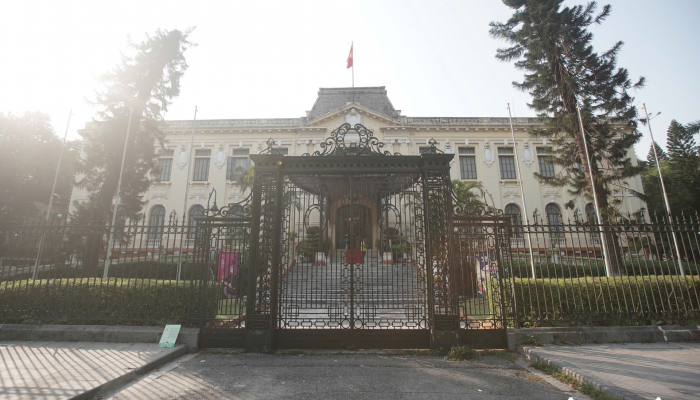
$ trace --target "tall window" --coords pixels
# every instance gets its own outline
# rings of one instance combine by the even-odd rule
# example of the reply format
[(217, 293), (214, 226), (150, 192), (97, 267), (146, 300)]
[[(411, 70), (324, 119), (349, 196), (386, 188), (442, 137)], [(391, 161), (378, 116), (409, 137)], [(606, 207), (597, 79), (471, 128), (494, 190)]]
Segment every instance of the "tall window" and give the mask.
[(512, 219), (512, 223), (516, 226), (514, 234), (519, 238), (523, 236), (522, 229), (520, 229), (520, 225), (522, 225), (522, 221), (520, 209), (514, 204), (508, 204), (504, 210), (504, 214)]
[(423, 146), (419, 147), (419, 154), (424, 154), (428, 153), (431, 148), (432, 147), (426, 146)]
[(459, 155), (460, 169), (461, 179), (477, 179), (476, 163), (475, 158), (475, 149), (472, 147), (459, 147)]
[(548, 222), (550, 226), (550, 235), (552, 238), (559, 237), (563, 237), (562, 224), (562, 217), (561, 212), (558, 206), (554, 204), (548, 204), (545, 209), (547, 216)]
[(284, 155), (288, 155), (288, 148), (273, 148), (272, 150), (272, 154)]
[(208, 181), (208, 176), (210, 163), (211, 149), (197, 149), (195, 152), (195, 159), (193, 181)]
[(249, 149), (234, 149), (233, 156), (228, 157), (227, 164), (227, 179), (230, 180), (234, 178), (235, 174), (237, 168), (244, 170), (248, 169), (250, 166)]
[(598, 222), (597, 216), (595, 210), (594, 203), (588, 203), (585, 207), (585, 212), (588, 222), (591, 224), (590, 229), (590, 236), (595, 239), (599, 238), (599, 227), (597, 226)]
[(512, 147), (498, 147), (499, 161), (499, 165), (500, 169), (501, 179), (517, 179), (515, 165), (513, 149)]
[(196, 234), (195, 230), (196, 226), (196, 219), (204, 216), (205, 212), (204, 207), (200, 205), (194, 205), (190, 210), (188, 218), (188, 224), (189, 228), (188, 233), (188, 239), (195, 239)]
[(160, 240), (163, 230), (164, 223), (165, 219), (165, 209), (162, 205), (158, 205), (151, 210), (149, 221), (149, 229), (148, 240)]
[(540, 175), (544, 177), (554, 177), (555, 173), (553, 164), (551, 160), (550, 150), (545, 148), (541, 148), (537, 148), (538, 161), (539, 165)]
[(170, 181), (172, 168), (173, 156), (174, 153), (172, 149), (161, 152), (158, 161), (158, 165), (160, 172), (157, 178), (158, 181), (165, 182)]

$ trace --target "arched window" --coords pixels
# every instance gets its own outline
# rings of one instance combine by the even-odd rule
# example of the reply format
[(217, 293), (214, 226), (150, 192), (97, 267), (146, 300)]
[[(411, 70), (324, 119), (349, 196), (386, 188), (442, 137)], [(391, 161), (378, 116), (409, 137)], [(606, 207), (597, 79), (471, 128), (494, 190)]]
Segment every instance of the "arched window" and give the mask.
[(591, 225), (587, 228), (590, 230), (590, 237), (593, 238), (593, 244), (599, 244), (596, 240), (600, 237), (599, 232), (598, 221), (594, 206), (592, 203), (588, 203), (585, 207), (585, 211), (587, 219), (587, 222)]
[(560, 209), (557, 205), (553, 204), (548, 204), (545, 209), (547, 216), (548, 222), (551, 227), (550, 236), (554, 238), (555, 237), (563, 237), (563, 234), (561, 226), (562, 224), (562, 217)]
[(519, 225), (522, 225), (522, 219), (520, 210), (517, 205), (513, 204), (507, 204), (504, 210), (504, 214), (509, 217), (511, 217), (511, 222), (515, 225), (515, 229), (514, 233), (518, 238), (522, 237), (522, 230)]
[(158, 205), (151, 210), (149, 221), (149, 234), (148, 236), (149, 240), (160, 240), (163, 230), (165, 219), (165, 209), (162, 205)]
[(200, 205), (194, 205), (190, 210), (188, 222), (189, 229), (188, 230), (188, 239), (195, 239), (196, 234), (195, 236), (196, 218), (204, 217), (205, 213), (204, 207)]
[(585, 213), (588, 220), (592, 222), (597, 223), (597, 218), (594, 206), (592, 203), (588, 203), (585, 207)]

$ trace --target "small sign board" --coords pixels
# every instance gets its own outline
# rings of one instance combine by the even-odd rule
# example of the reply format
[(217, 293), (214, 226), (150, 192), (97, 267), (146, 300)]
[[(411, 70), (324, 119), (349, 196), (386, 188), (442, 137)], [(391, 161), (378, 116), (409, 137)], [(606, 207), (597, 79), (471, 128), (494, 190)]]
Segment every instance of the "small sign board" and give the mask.
[(157, 347), (174, 347), (181, 325), (166, 325), (160, 341)]

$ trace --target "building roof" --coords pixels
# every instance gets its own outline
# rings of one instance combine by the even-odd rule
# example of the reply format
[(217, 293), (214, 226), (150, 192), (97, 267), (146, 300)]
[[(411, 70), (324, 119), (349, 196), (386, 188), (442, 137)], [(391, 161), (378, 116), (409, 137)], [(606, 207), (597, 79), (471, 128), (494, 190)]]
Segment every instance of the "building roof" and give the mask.
[(308, 116), (309, 121), (345, 106), (349, 103), (357, 103), (373, 111), (391, 118), (398, 118), (399, 113), (393, 106), (388, 97), (384, 86), (379, 87), (333, 88), (320, 88), (316, 101)]

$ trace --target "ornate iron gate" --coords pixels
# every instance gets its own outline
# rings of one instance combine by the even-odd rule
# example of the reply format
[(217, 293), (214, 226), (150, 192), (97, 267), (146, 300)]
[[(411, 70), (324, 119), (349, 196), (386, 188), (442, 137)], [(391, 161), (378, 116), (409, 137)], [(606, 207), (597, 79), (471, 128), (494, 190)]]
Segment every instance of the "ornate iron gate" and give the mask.
[(459, 305), (460, 327), (460, 340), (462, 344), (488, 348), (507, 348), (506, 328), (514, 322), (513, 314), (514, 310), (512, 291), (512, 269), (510, 245), (510, 237), (512, 233), (510, 218), (494, 215), (461, 215), (455, 215), (452, 260), (452, 275), (455, 280), (454, 290), (456, 299)]
[(200, 344), (204, 347), (244, 347), (245, 337), (247, 299), (250, 292), (249, 277), (251, 258), (250, 250), (251, 236), (251, 220), (250, 197), (239, 203), (233, 203), (218, 209), (215, 202), (212, 208), (207, 208), (207, 216), (196, 219), (194, 232), (190, 232), (187, 242), (193, 243), (193, 265), (199, 269), (200, 278), (193, 293), (200, 300), (192, 303), (200, 305), (198, 310), (193, 310), (190, 315), (198, 321), (200, 328)]
[[(285, 156), (275, 153), (272, 139), (264, 152), (251, 157), (255, 164), (255, 176), (250, 203), (229, 205), (225, 213), (215, 207), (200, 222), (197, 256), (202, 266), (201, 304), (200, 313), (206, 345), (215, 344), (222, 347), (273, 348), (409, 348), (448, 347), (470, 339), (475, 319), (489, 319), (477, 326), (491, 331), (504, 329), (506, 310), (498, 300), (489, 301), (487, 308), (500, 307), (498, 312), (475, 314), (464, 283), (458, 277), (477, 253), (472, 243), (475, 221), (454, 220), (453, 198), (449, 176), (452, 154), (442, 154), (431, 140), (430, 147), (419, 156), (404, 156), (384, 150), (384, 146), (365, 126), (344, 124), (320, 145), (320, 151), (302, 156)], [(225, 274), (216, 265), (240, 259), (240, 272)], [(498, 288), (486, 279), (491, 297), (502, 295), (504, 272), (498, 274)], [(238, 291), (225, 295), (231, 276), (241, 285)], [(490, 242), (500, 249), (499, 235), (494, 233)], [(502, 255), (497, 251), (497, 267), (503, 268)], [(237, 229), (242, 233), (232, 240), (230, 229)], [(231, 250), (233, 242), (242, 250)], [(247, 246), (241, 242), (246, 238), (250, 239)]]

